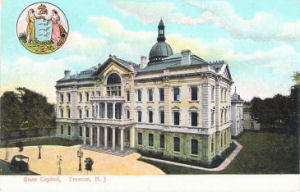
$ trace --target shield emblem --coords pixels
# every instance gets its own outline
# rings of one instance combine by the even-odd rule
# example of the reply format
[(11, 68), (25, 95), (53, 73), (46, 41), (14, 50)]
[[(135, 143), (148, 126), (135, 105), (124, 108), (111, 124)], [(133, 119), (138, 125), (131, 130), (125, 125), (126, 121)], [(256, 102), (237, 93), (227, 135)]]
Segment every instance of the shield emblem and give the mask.
[(34, 22), (35, 33), (35, 37), (37, 41), (41, 42), (45, 42), (50, 40), (51, 38), (52, 26), (52, 22), (50, 21), (45, 20), (41, 19), (36, 19)]

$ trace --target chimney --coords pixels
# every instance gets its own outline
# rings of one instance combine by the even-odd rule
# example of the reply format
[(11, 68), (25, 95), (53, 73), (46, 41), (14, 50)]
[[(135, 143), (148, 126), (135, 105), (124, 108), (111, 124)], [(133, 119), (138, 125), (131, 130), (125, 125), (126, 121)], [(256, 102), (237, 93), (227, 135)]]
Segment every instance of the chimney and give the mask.
[(64, 79), (70, 79), (70, 72), (72, 71), (68, 70), (65, 70), (64, 73), (65, 77), (64, 75)]
[(141, 56), (141, 60), (140, 67), (141, 69), (146, 67), (147, 65), (147, 57), (145, 56)]
[(182, 50), (181, 53), (181, 65), (190, 65), (191, 64), (191, 60), (190, 55), (191, 57), (191, 51), (189, 50)]

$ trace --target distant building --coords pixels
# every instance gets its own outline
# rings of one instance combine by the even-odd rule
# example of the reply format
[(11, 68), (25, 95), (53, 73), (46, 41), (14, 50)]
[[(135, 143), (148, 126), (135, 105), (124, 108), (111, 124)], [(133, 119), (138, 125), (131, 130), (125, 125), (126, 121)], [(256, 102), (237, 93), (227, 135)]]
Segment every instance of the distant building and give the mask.
[(244, 119), (244, 129), (247, 130), (259, 130), (261, 129), (261, 125), (255, 120), (254, 119), (252, 114), (251, 113), (249, 105), (244, 105), (243, 115)]
[(85, 147), (92, 147), (103, 148), (108, 151), (123, 151), (129, 148), (137, 149), (146, 153), (158, 154), (170, 158), (207, 163), (211, 163), (215, 156), (219, 155), (229, 147), (231, 142), (230, 127), (231, 118), (230, 113), (230, 96), (232, 81), (228, 65), (225, 61), (208, 62), (186, 50), (174, 54), (170, 45), (165, 42), (165, 27), (162, 19), (159, 24), (157, 41), (152, 48), (149, 54), (149, 61), (142, 55), (140, 65), (119, 58), (111, 55), (105, 62), (77, 74), (71, 75), (69, 71), (65, 71), (65, 77), (57, 81), (56, 85), (57, 97), (57, 136), (65, 138), (82, 140)]
[(231, 135), (234, 136), (238, 136), (243, 130), (243, 106), (244, 102), (236, 92), (236, 87), (234, 93), (231, 97), (231, 117), (232, 122), (231, 127)]

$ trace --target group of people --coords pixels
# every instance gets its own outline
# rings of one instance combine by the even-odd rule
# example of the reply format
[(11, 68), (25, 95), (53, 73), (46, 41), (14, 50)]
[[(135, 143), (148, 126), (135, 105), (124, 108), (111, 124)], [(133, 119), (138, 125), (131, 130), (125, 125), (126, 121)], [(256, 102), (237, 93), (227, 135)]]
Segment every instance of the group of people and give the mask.
[(31, 8), (28, 12), (27, 21), (28, 22), (26, 32), (26, 41), (27, 43), (31, 43), (35, 41), (35, 33), (34, 20), (39, 19), (48, 20), (46, 21), (51, 21), (52, 23), (51, 42), (52, 41), (54, 45), (57, 45), (61, 37), (59, 25), (60, 23), (60, 18), (56, 10), (54, 8), (52, 11), (51, 17), (47, 18), (47, 10), (44, 4), (41, 8), (40, 5), (38, 9), (42, 8), (40, 11), (40, 16), (36, 16), (35, 13), (34, 9)]

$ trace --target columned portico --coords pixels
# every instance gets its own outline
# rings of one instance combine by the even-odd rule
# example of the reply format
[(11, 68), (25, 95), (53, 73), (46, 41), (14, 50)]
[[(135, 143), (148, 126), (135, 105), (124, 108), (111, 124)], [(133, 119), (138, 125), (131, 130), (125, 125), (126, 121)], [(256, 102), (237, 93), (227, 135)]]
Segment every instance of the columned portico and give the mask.
[[(129, 151), (124, 149), (126, 146), (130, 148), (133, 146), (131, 146), (133, 142), (134, 141), (130, 141), (134, 138), (130, 136), (127, 135), (131, 134), (131, 127), (128, 127), (105, 125), (90, 124), (90, 125), (83, 126), (83, 145), (89, 147), (93, 150), (97, 150), (110, 153), (114, 153), (114, 152), (118, 154), (122, 153), (126, 153)], [(87, 140), (88, 137), (88, 142)]]

